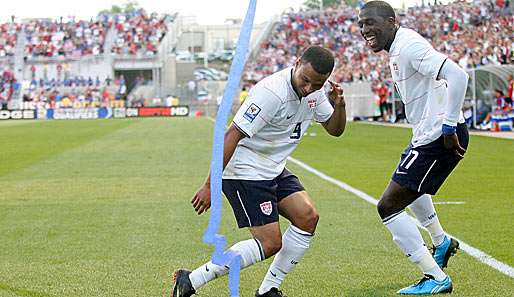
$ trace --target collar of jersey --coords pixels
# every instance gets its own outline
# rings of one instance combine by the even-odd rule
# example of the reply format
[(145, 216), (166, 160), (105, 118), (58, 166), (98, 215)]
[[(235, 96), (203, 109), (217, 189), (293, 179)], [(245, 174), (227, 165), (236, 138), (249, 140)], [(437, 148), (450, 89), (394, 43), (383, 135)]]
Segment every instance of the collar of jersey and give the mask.
[(394, 51), (396, 45), (399, 39), (401, 34), (403, 34), (405, 29), (404, 28), (400, 26), (397, 31), (395, 35), (395, 37), (393, 41), (389, 50), (388, 55), (391, 56), (391, 55)]
[(290, 88), (293, 93), (298, 99), (300, 102), (302, 98), (302, 97), (299, 96), (294, 89), (293, 85), (292, 84), (293, 69), (295, 68), (291, 67), (289, 72), (289, 76), (287, 76), (287, 78), (288, 84)]

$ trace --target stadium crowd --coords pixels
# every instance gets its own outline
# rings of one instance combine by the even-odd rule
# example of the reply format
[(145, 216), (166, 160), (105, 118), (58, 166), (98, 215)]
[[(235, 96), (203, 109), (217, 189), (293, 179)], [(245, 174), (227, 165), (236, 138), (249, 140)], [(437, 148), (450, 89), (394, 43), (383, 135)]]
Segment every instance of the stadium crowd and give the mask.
[(8, 102), (14, 97), (16, 92), (20, 89), (20, 85), (17, 81), (13, 73), (9, 67), (5, 67), (0, 78), (0, 109), (7, 109)]
[(109, 26), (107, 19), (99, 16), (97, 21), (93, 21), (75, 20), (74, 18), (64, 19), (61, 17), (59, 21), (55, 20), (32, 20), (24, 24), (24, 31), (26, 36), (25, 55), (27, 58), (48, 57), (71, 57), (78, 58), (85, 55), (97, 55), (103, 53), (103, 47)]
[[(292, 12), (284, 15), (269, 39), (262, 43), (258, 59), (247, 64), (244, 80), (251, 84), (270, 74), (293, 64), (300, 50), (309, 44), (319, 44), (330, 48), (336, 54), (337, 66), (332, 78), (339, 82), (370, 81), (388, 78), (389, 74), (386, 54), (372, 55), (366, 46), (356, 22), (357, 10), (344, 4), (336, 7), (330, 7), (322, 11), (306, 11)], [(420, 32), (435, 45), (437, 49), (447, 54), (464, 68), (478, 67), (490, 64), (514, 64), (513, 16), (505, 8), (506, 3), (502, 1), (492, 2), (476, 0), (472, 3), (458, 1), (445, 5), (429, 5), (421, 7), (414, 7), (399, 15), (400, 24)]]
[(21, 30), (21, 25), (12, 21), (11, 23), (6, 23), (0, 24), (0, 57), (11, 56), (15, 55), (15, 49), (17, 41), (17, 32)]
[[(79, 58), (86, 55), (98, 55), (103, 53), (107, 33), (110, 28), (114, 28), (116, 35), (111, 50), (112, 54), (135, 55), (156, 55), (159, 43), (167, 31), (167, 22), (173, 18), (169, 15), (159, 15), (155, 13), (148, 14), (144, 9), (139, 9), (132, 12), (113, 14), (99, 14), (94, 21), (77, 20), (73, 17), (66, 18), (62, 17), (58, 20), (44, 19), (35, 19), (22, 24), (26, 37), (25, 54), (26, 58), (49, 57), (66, 57)], [(0, 28), (0, 57), (3, 48), (7, 48), (6, 52), (13, 56), (16, 40), (16, 27), (9, 24), (2, 24)]]
[(159, 15), (156, 13), (147, 14), (145, 10), (141, 9), (132, 13), (120, 14), (114, 16), (114, 22), (117, 35), (116, 39), (111, 49), (112, 53), (120, 55), (155, 55), (157, 52), (159, 43), (166, 33), (167, 29), (167, 22), (173, 18), (167, 14), (163, 15)]

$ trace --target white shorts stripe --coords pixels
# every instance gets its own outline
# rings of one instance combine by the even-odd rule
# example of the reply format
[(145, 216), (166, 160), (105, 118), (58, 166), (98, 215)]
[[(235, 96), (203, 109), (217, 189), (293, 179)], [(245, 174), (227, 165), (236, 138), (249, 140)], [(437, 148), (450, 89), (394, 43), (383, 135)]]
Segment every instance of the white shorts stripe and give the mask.
[(434, 161), (426, 173), (421, 182), (419, 185), (418, 190), (419, 193), (421, 190), (422, 185), (425, 179), (435, 164), (436, 164), (437, 160), (434, 160)]
[(240, 194), (238, 190), (236, 190), (237, 195), (242, 207), (245, 214), (248, 220), (250, 228), (252, 225), (252, 224), (247, 212), (241, 198)]

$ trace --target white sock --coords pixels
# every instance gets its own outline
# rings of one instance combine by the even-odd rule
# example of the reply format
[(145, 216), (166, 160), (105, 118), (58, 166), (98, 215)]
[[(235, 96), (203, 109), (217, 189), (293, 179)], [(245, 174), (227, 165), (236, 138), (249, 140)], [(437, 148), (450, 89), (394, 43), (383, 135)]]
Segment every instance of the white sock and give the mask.
[(431, 195), (425, 194), (415, 200), (409, 207), (416, 217), (421, 224), (429, 231), (433, 245), (438, 246), (443, 242), (446, 235), (440, 223), (432, 201)]
[(422, 237), (414, 221), (403, 211), (400, 212), (392, 215), (384, 219), (384, 224), (389, 230), (393, 236), (393, 240), (412, 262), (416, 264), (421, 269), (423, 273), (433, 275), (436, 280), (442, 280), (447, 276), (439, 267), (424, 244)]
[(309, 247), (313, 235), (294, 226), (290, 225), (283, 235), (282, 242), (282, 248), (275, 256), (273, 261), (259, 289), (259, 294), (263, 294), (269, 291), (273, 287), (278, 289), (286, 276), (298, 263)]
[[(230, 249), (241, 256), (241, 269), (245, 268), (260, 261), (264, 260), (264, 255), (262, 247), (260, 243), (257, 239), (250, 239), (248, 240), (242, 241), (235, 244)], [(189, 277), (193, 287), (196, 290), (210, 281), (224, 275), (228, 272), (228, 267), (216, 265), (210, 261), (205, 264), (192, 271)]]
[(440, 281), (444, 280), (447, 276), (437, 264), (428, 250), (424, 245), (420, 250), (414, 253), (414, 254), (408, 258), (414, 263), (421, 269), (424, 274), (432, 275), (436, 281)]

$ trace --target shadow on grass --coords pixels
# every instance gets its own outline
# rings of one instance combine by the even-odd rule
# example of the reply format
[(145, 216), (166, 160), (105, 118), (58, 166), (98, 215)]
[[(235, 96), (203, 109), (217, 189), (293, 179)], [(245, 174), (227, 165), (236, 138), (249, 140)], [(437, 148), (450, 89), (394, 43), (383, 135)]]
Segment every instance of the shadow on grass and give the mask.
[(15, 294), (16, 295), (23, 297), (56, 297), (56, 296), (29, 290), (26, 289), (13, 287), (7, 284), (0, 283), (0, 290), (3, 290), (11, 292)]
[(405, 285), (399, 284), (390, 284), (386, 286), (367, 288), (359, 288), (353, 289), (344, 293), (343, 296), (348, 297), (378, 297), (395, 296), (398, 289), (402, 288)]

